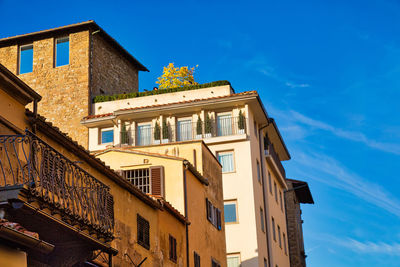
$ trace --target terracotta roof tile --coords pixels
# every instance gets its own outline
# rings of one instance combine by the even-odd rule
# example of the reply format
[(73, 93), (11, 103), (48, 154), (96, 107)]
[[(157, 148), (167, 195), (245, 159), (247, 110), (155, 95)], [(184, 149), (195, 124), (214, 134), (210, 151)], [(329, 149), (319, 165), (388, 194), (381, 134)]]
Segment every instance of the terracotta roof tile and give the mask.
[(39, 235), (38, 233), (29, 231), (18, 223), (8, 221), (7, 219), (0, 219), (0, 225), (3, 226), (10, 228), (14, 230), (22, 233), (29, 236), (33, 237), (37, 239), (39, 239)]
[(122, 111), (130, 111), (149, 108), (153, 108), (166, 106), (179, 104), (183, 104), (192, 103), (210, 100), (227, 98), (231, 97), (247, 95), (258, 95), (257, 91), (244, 91), (246, 92), (237, 93), (224, 96), (220, 96), (207, 98), (198, 99), (183, 101), (174, 102), (170, 103), (154, 105), (143, 106), (131, 108), (127, 108), (121, 109), (114, 111), (114, 113), (110, 113), (94, 115), (87, 116), (82, 119), (84, 120), (89, 120), (89, 119), (105, 117), (109, 116), (114, 115), (115, 112)]

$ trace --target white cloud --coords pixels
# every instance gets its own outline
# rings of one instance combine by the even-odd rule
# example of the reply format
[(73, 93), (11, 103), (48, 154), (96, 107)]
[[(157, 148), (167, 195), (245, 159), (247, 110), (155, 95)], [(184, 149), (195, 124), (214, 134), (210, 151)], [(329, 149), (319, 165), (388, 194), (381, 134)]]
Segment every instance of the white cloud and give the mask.
[(291, 88), (305, 88), (310, 87), (310, 85), (306, 83), (297, 84), (290, 82), (286, 82), (286, 84), (285, 85)]
[(400, 255), (400, 243), (391, 243), (379, 242), (365, 241), (361, 241), (351, 238), (346, 238), (342, 239), (332, 236), (326, 236), (327, 240), (335, 244), (349, 249), (353, 251), (358, 253), (375, 254), (382, 254), (398, 256)]

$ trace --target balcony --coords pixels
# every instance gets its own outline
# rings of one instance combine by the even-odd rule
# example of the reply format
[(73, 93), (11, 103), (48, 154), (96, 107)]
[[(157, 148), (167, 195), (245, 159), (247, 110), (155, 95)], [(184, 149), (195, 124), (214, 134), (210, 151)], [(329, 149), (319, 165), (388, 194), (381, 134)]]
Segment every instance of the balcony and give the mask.
[(194, 122), (190, 119), (186, 120), (178, 120), (175, 126), (168, 125), (166, 128), (162, 127), (152, 127), (149, 125), (140, 125), (135, 128), (137, 129), (125, 130), (120, 132), (120, 143), (123, 145), (142, 146), (181, 141), (199, 140), (217, 137), (240, 135), (246, 134), (246, 118), (234, 117), (228, 117), (218, 118), (215, 120), (202, 121)]
[(271, 143), (267, 143), (264, 152), (265, 150), (265, 156), (271, 158), (272, 158), (273, 165), (274, 164), (275, 164), (280, 173), (284, 180), (286, 177), (285, 170), (272, 144)]
[(113, 206), (113, 197), (110, 193), (110, 188), (64, 156), (31, 132), (27, 131), (25, 135), (0, 135), (0, 203), (15, 201), (19, 203), (27, 203), (31, 206), (35, 204), (51, 216), (81, 230), (87, 230), (89, 234), (96, 234), (98, 238), (108, 241), (112, 239), (114, 225)]

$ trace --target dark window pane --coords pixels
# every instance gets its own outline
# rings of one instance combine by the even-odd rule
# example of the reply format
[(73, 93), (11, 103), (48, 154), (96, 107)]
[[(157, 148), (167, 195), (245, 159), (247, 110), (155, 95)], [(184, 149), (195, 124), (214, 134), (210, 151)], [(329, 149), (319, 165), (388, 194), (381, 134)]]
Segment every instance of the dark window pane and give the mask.
[(33, 68), (33, 45), (28, 45), (26, 46), (22, 46), (20, 49), (20, 65), (19, 74), (27, 73), (32, 72)]
[(56, 67), (66, 65), (70, 64), (69, 63), (69, 38), (67, 37), (65, 38), (63, 38), (57, 39), (56, 44)]
[(108, 130), (104, 131), (101, 131), (101, 143), (109, 143), (113, 142), (113, 130)]
[(237, 221), (236, 214), (236, 204), (232, 203), (233, 204), (225, 204), (224, 207), (225, 222), (235, 222)]

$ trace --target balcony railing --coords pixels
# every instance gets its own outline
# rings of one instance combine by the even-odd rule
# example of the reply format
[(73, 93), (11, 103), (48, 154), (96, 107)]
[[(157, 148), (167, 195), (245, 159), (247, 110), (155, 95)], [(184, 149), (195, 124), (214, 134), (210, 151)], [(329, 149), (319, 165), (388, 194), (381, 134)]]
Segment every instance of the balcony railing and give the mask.
[(271, 156), (276, 164), (283, 177), (286, 178), (285, 170), (283, 166), (280, 161), (278, 156), (274, 149), (273, 145), (270, 143), (268, 144), (266, 144), (265, 151), (265, 155), (267, 156)]
[(68, 223), (84, 226), (101, 234), (108, 238), (112, 237), (114, 224), (113, 207), (113, 197), (110, 193), (109, 187), (104, 184), (70, 160), (54, 149), (31, 132), (27, 131), (25, 135), (0, 135), (0, 191), (9, 190), (13, 188), (26, 187), (30, 199), (37, 200), (46, 204), (54, 210), (57, 210)]
[(192, 122), (191, 120), (183, 121), (178, 120), (175, 127), (168, 125), (168, 127), (165, 131), (161, 126), (159, 129), (159, 134), (155, 127), (136, 127), (136, 129), (121, 131), (120, 136), (121, 144), (126, 144), (140, 146), (151, 145), (176, 141), (200, 140), (213, 137), (239, 135), (246, 133), (246, 118), (232, 117), (224, 117), (213, 120), (197, 122)]

